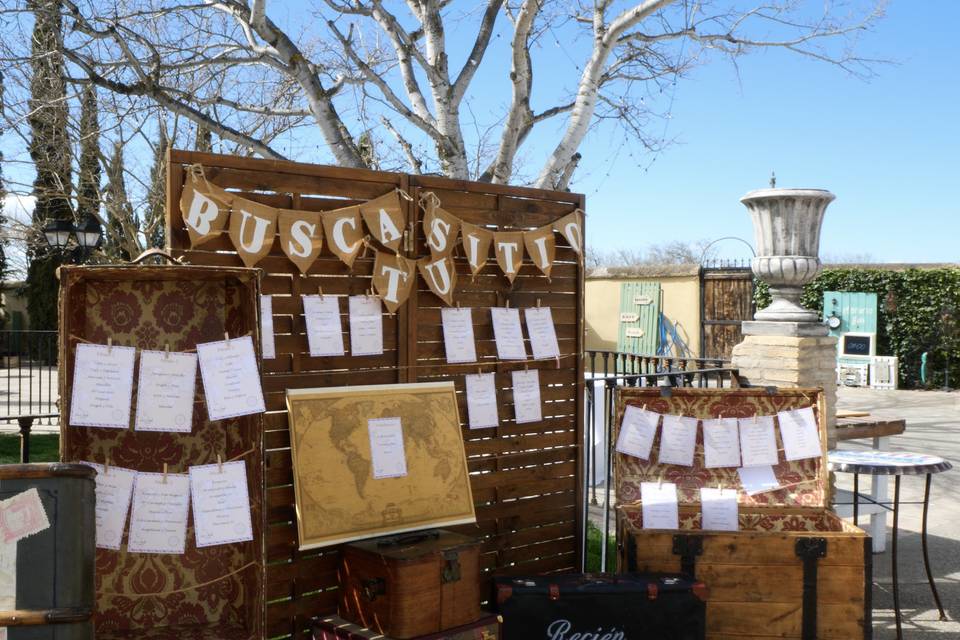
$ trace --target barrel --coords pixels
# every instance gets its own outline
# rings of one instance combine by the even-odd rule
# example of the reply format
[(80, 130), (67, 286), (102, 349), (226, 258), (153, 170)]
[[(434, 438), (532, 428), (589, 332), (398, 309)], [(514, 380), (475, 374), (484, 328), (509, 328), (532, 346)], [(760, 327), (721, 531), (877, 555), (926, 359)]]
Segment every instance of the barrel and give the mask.
[(0, 627), (6, 627), (8, 640), (92, 640), (94, 636), (92, 618), (94, 598), (95, 526), (95, 470), (83, 464), (44, 464), (0, 465), (0, 499), (5, 500), (36, 487), (50, 524), (49, 528), (15, 542), (15, 590), (6, 585), (8, 591), (15, 591), (15, 608), (11, 610), (0, 610)]

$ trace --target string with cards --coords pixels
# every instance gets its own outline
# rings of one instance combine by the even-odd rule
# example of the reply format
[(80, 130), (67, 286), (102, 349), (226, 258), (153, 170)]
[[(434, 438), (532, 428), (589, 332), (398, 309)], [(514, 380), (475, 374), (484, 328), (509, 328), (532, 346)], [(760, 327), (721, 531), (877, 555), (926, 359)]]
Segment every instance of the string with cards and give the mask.
[(474, 278), (487, 266), (492, 247), (496, 263), (511, 284), (518, 275), (526, 253), (537, 268), (549, 279), (556, 257), (556, 234), (560, 234), (580, 258), (583, 253), (583, 211), (577, 209), (546, 225), (521, 231), (496, 232), (464, 221), (442, 208), (439, 198), (432, 192), (421, 193), (420, 206), (424, 209), (423, 230), (430, 255), (413, 259), (401, 255), (401, 246), (408, 246), (412, 229), (407, 228), (400, 198), (413, 202), (410, 195), (398, 188), (362, 204), (321, 212), (276, 208), (244, 198), (208, 181), (202, 165), (189, 166), (179, 205), (192, 247), (198, 247), (220, 235), (225, 230), (245, 266), (253, 267), (269, 253), (277, 235), (284, 254), (305, 274), (319, 257), (326, 237), (329, 250), (350, 268), (363, 250), (375, 251), (373, 288), (391, 313), (407, 300), (418, 271), (431, 290), (449, 306), (453, 306), (456, 277), (453, 259), (455, 249), (460, 245)]
[[(660, 445), (657, 459), (659, 463), (693, 467), (699, 426), (702, 422), (704, 467), (709, 468), (736, 468), (743, 491), (748, 495), (784, 489), (812, 481), (783, 484), (776, 477), (774, 466), (780, 464), (780, 451), (788, 462), (823, 457), (821, 437), (813, 406), (781, 411), (774, 415), (744, 417), (720, 417), (700, 420), (688, 416), (661, 414), (628, 403), (625, 408), (615, 448), (617, 452), (646, 461), (650, 459), (657, 431), (660, 426)], [(677, 488), (675, 483), (641, 482), (641, 493), (643, 528), (664, 529), (678, 529), (679, 525)], [(724, 489), (722, 485), (717, 488), (701, 487), (702, 529), (737, 530), (739, 526), (737, 488)], [(778, 448), (776, 430), (783, 445), (782, 450)]]

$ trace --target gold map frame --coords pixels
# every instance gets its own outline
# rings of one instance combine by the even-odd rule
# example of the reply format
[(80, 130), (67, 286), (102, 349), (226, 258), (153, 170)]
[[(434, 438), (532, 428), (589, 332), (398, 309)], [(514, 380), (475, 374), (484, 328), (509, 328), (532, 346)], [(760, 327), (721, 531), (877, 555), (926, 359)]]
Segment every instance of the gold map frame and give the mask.
[[(454, 382), (439, 382), (286, 390), (286, 400), (289, 416), (299, 548), (305, 550), (373, 537), (429, 528), (475, 523), (476, 519)], [(397, 478), (373, 479), (367, 419), (399, 416), (403, 430), (407, 475)]]

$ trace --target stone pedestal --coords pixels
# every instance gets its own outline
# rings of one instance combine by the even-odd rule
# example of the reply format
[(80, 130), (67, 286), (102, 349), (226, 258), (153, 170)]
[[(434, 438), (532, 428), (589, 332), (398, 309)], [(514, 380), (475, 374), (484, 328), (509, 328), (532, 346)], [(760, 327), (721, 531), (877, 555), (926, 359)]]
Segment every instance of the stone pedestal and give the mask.
[(823, 387), (827, 410), (825, 415), (830, 449), (835, 445), (836, 379), (837, 339), (828, 335), (827, 326), (818, 323), (770, 322), (743, 322), (744, 340), (733, 348), (732, 365), (747, 382), (756, 386), (799, 387)]

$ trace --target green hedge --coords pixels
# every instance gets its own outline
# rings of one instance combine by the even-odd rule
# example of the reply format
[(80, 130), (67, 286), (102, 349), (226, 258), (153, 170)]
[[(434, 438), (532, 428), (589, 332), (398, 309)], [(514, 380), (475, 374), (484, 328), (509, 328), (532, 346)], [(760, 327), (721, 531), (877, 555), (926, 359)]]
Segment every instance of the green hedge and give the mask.
[[(863, 268), (827, 268), (811, 283), (805, 287), (802, 299), (804, 306), (822, 313), (823, 291), (851, 291), (876, 293), (878, 297), (878, 335), (877, 354), (899, 356), (900, 387), (917, 388), (922, 386), (920, 379), (921, 354), (927, 351), (927, 387), (937, 388), (944, 385), (947, 364), (951, 369), (949, 385), (960, 388), (960, 268), (910, 269), (900, 271)], [(769, 290), (765, 283), (758, 281), (755, 288), (755, 301), (759, 310), (770, 303)]]

